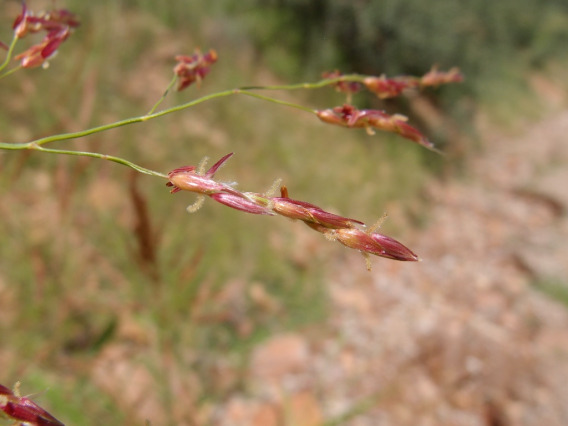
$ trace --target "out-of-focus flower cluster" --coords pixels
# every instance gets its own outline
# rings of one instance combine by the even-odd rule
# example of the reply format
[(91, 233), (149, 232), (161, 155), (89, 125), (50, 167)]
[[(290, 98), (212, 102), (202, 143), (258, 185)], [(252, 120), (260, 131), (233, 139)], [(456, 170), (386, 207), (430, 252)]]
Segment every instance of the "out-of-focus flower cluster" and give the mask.
[(323, 73), (324, 79), (333, 81), (331, 83), (336, 90), (347, 94), (347, 104), (329, 109), (315, 111), (316, 115), (324, 122), (350, 128), (363, 128), (370, 134), (374, 134), (374, 129), (396, 133), (431, 150), (437, 151), (432, 143), (417, 129), (407, 124), (408, 118), (400, 114), (390, 115), (383, 111), (377, 110), (359, 110), (349, 103), (351, 99), (351, 95), (360, 91), (363, 87), (375, 94), (382, 100), (399, 96), (407, 89), (418, 89), (463, 81), (463, 76), (458, 68), (453, 68), (448, 71), (439, 71), (435, 66), (430, 71), (421, 77), (403, 76), (388, 78), (383, 75), (379, 77), (372, 76), (344, 75), (337, 71)]
[(63, 426), (63, 423), (58, 420), (45, 410), (28, 398), (20, 396), (18, 388), (19, 383), (17, 383), (14, 391), (0, 384), (0, 417), (4, 416), (9, 419), (16, 421), (16, 424), (35, 426)]
[(187, 166), (173, 170), (168, 175), (169, 181), (166, 185), (172, 188), (172, 193), (184, 190), (208, 196), (218, 202), (232, 208), (252, 214), (273, 215), (279, 215), (295, 220), (300, 220), (313, 229), (325, 235), (328, 239), (337, 241), (348, 247), (361, 251), (365, 255), (371, 254), (396, 260), (405, 261), (416, 261), (420, 258), (409, 249), (399, 242), (387, 236), (374, 232), (373, 228), (367, 231), (363, 230), (365, 224), (360, 221), (330, 213), (315, 205), (310, 203), (289, 198), (286, 187), (281, 187), (281, 197), (275, 197), (270, 195), (250, 192), (240, 192), (231, 185), (213, 180), (215, 172), (234, 154), (230, 153), (222, 158), (203, 174), (194, 166)]
[(178, 78), (178, 83), (177, 90), (180, 91), (186, 88), (195, 82), (200, 83), (210, 70), (210, 66), (216, 62), (218, 58), (216, 51), (214, 49), (210, 49), (205, 55), (197, 48), (192, 56), (178, 55), (174, 59), (178, 62), (174, 68), (174, 73)]
[(15, 57), (23, 68), (31, 68), (46, 64), (46, 61), (54, 55), (62, 43), (68, 38), (72, 31), (72, 29), (77, 27), (79, 23), (74, 14), (64, 9), (56, 9), (49, 11), (43, 11), (36, 14), (27, 8), (26, 4), (23, 2), (22, 13), (14, 20), (13, 29), (15, 37), (19, 39), (24, 38), (26, 35), (45, 31), (46, 34), (40, 43), (34, 45), (25, 51)]

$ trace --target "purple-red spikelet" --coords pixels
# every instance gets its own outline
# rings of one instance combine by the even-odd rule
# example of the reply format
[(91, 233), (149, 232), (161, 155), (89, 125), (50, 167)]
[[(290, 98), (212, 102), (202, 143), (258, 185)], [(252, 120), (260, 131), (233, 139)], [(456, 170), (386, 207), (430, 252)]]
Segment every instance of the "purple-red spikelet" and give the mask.
[(211, 198), (218, 202), (234, 209), (242, 211), (253, 214), (270, 215), (276, 215), (270, 208), (266, 206), (260, 205), (246, 198), (241, 195), (237, 195), (226, 193), (219, 192), (221, 193), (210, 194)]
[(18, 60), (23, 68), (32, 68), (45, 64), (47, 59), (53, 56), (62, 43), (69, 37), (73, 28), (79, 27), (79, 23), (74, 14), (65, 9), (57, 9), (41, 12), (36, 15), (28, 9), (24, 1), (22, 11), (13, 24), (14, 35), (18, 38), (23, 38), (29, 33), (36, 33), (41, 31), (45, 31), (46, 35), (40, 43), (15, 56), (14, 60)]
[(344, 105), (330, 109), (316, 111), (318, 118), (323, 122), (351, 128), (365, 128), (369, 134), (373, 134), (373, 129), (376, 129), (396, 133), (403, 137), (433, 150), (434, 145), (419, 131), (406, 123), (407, 119), (405, 116), (397, 114), (391, 115), (379, 110), (359, 110), (348, 104)]
[(13, 29), (15, 34), (18, 38), (22, 38), (29, 33), (36, 33), (42, 31), (59, 31), (65, 28), (75, 28), (79, 26), (79, 22), (73, 13), (65, 9), (56, 9), (49, 11), (42, 11), (36, 15), (26, 7), (25, 1), (22, 4), (22, 11), (15, 20), (13, 24)]
[(216, 172), (234, 153), (229, 153), (216, 162), (205, 174), (201, 175), (197, 172), (195, 166), (186, 166), (175, 169), (168, 173), (168, 177), (169, 181), (166, 186), (172, 187), (171, 193), (175, 193), (179, 191), (184, 190), (202, 194), (209, 195), (220, 192), (224, 192), (235, 195), (240, 196), (240, 192), (233, 189), (230, 185), (215, 181), (213, 178)]
[(379, 77), (368, 77), (363, 80), (363, 83), (370, 92), (374, 93), (381, 99), (386, 99), (396, 97), (402, 94), (405, 89), (413, 88), (418, 86), (418, 80), (411, 77), (404, 77), (386, 78), (384, 75)]
[(60, 30), (54, 30), (46, 35), (42, 41), (42, 42), (29, 48), (25, 51), (15, 56), (15, 59), (20, 61), (23, 68), (33, 68), (44, 64), (46, 60), (47, 60), (54, 55), (59, 47), (68, 37), (70, 33), (68, 26)]
[(4, 413), (4, 416), (21, 424), (36, 426), (63, 426), (63, 423), (58, 420), (45, 410), (28, 398), (19, 396), (17, 390), (13, 391), (0, 384), (0, 414)]
[(272, 203), (272, 209), (278, 214), (291, 219), (301, 220), (308, 223), (315, 223), (323, 226), (327, 228), (352, 228), (357, 224), (362, 225), (363, 223), (357, 220), (344, 217), (330, 213), (313, 204), (284, 197), (274, 197), (270, 199)]
[(455, 83), (462, 82), (464, 79), (463, 75), (457, 67), (452, 68), (448, 71), (439, 71), (435, 65), (430, 71), (421, 78), (419, 83), (421, 87), (432, 86), (438, 86), (442, 84)]
[[(332, 85), (336, 90), (336, 91), (348, 94), (348, 95), (359, 92), (361, 89), (361, 83), (354, 81), (346, 81), (340, 80)], [(323, 78), (331, 80), (340, 78), (344, 75), (337, 70), (330, 72), (325, 72), (321, 74)]]
[(431, 70), (422, 77), (402, 76), (387, 79), (384, 75), (379, 77), (367, 77), (363, 79), (364, 86), (371, 92), (376, 94), (380, 99), (384, 99), (396, 97), (402, 94), (406, 89), (423, 88), (429, 86), (438, 86), (442, 84), (454, 83), (463, 81), (463, 76), (458, 68), (453, 68), (446, 72), (440, 71), (434, 66)]
[[(372, 231), (380, 224), (378, 222), (368, 233), (360, 229), (366, 227), (363, 222), (328, 212), (314, 204), (289, 198), (287, 188), (282, 185), (280, 197), (275, 197), (265, 194), (249, 192), (241, 192), (228, 185), (213, 180), (214, 174), (233, 155), (230, 153), (221, 158), (206, 172), (200, 175), (195, 166), (186, 166), (172, 170), (168, 175), (169, 181), (166, 185), (172, 188), (172, 193), (184, 190), (208, 196), (219, 203), (240, 211), (260, 215), (278, 215), (295, 220), (300, 220), (313, 229), (323, 234), (329, 239), (338, 241), (346, 246), (360, 251), (367, 256), (371, 254), (395, 260), (406, 261), (418, 261), (418, 256), (405, 246), (392, 238)], [(187, 209), (192, 212), (198, 209), (194, 205)], [(370, 263), (367, 258), (367, 266), (370, 270)]]
[(175, 193), (181, 190), (184, 190), (206, 195), (222, 192), (232, 193), (238, 196), (238, 191), (234, 190), (230, 185), (215, 181), (210, 177), (206, 175), (203, 176), (196, 173), (194, 167), (174, 169), (168, 174), (169, 178), (169, 182), (165, 185), (172, 187), (171, 193)]
[(322, 233), (332, 240), (336, 240), (347, 247), (360, 251), (364, 254), (372, 254), (378, 256), (400, 261), (418, 261), (419, 257), (408, 248), (401, 243), (392, 238), (375, 232), (369, 233), (357, 228), (351, 228), (329, 229), (316, 225), (308, 224), (312, 228)]
[(217, 52), (213, 49), (210, 49), (206, 54), (202, 54), (200, 50), (196, 49), (194, 54), (190, 56), (182, 55), (178, 55), (174, 58), (178, 62), (174, 68), (174, 73), (178, 78), (178, 83), (177, 90), (180, 91), (188, 87), (195, 82), (199, 84), (210, 71), (210, 66), (216, 62), (218, 58)]

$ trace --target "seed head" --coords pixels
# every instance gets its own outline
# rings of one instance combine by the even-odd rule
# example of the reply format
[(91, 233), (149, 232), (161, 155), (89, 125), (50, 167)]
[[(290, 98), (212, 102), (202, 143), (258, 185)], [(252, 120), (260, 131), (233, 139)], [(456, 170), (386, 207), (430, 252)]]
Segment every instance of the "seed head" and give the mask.
[(40, 43), (33, 46), (16, 56), (15, 59), (20, 61), (20, 65), (24, 68), (33, 68), (41, 65), (46, 66), (48, 59), (54, 56), (58, 48), (69, 36), (73, 28), (79, 27), (79, 23), (74, 14), (65, 9), (56, 9), (49, 11), (43, 11), (36, 15), (28, 9), (24, 1), (22, 8), (22, 12), (15, 20), (13, 25), (14, 33), (17, 38), (23, 38), (29, 33), (36, 33), (41, 31), (45, 31), (46, 35)]
[(211, 49), (206, 54), (202, 54), (200, 50), (196, 49), (194, 54), (190, 56), (180, 55), (176, 56), (175, 58), (178, 62), (174, 68), (174, 72), (178, 79), (178, 85), (177, 90), (180, 91), (188, 87), (195, 82), (200, 83), (210, 71), (210, 66), (216, 62), (218, 58), (218, 56), (215, 50)]
[[(361, 90), (361, 84), (355, 81), (346, 81), (340, 80), (333, 85), (338, 92), (346, 93), (348, 96)], [(323, 78), (328, 79), (335, 79), (342, 78), (343, 74), (337, 70), (330, 72), (324, 72), (322, 75)]]
[(437, 66), (433, 66), (431, 70), (420, 79), (420, 86), (424, 87), (429, 86), (438, 86), (442, 84), (446, 84), (450, 83), (461, 82), (464, 80), (464, 76), (457, 67), (452, 68), (448, 71), (438, 71)]
[(42, 42), (31, 47), (15, 57), (16, 60), (20, 60), (22, 68), (34, 68), (45, 64), (48, 59), (54, 56), (62, 42), (66, 40), (70, 34), (69, 27), (65, 27), (60, 30), (53, 30), (45, 36)]
[(374, 232), (372, 233), (367, 233), (357, 228), (343, 228), (332, 230), (323, 230), (332, 238), (338, 241), (342, 244), (353, 249), (360, 250), (361, 252), (401, 261), (418, 261), (419, 257), (401, 243), (388, 236)]
[(391, 115), (379, 110), (359, 110), (348, 104), (330, 109), (316, 111), (318, 118), (324, 122), (351, 128), (364, 128), (370, 134), (374, 134), (375, 129), (396, 133), (403, 137), (430, 149), (434, 149), (434, 145), (419, 131), (415, 128), (406, 123), (408, 118), (399, 114)]
[(234, 189), (231, 185), (215, 181), (213, 178), (216, 172), (234, 153), (230, 153), (223, 157), (208, 170), (204, 174), (200, 174), (195, 166), (186, 166), (175, 169), (168, 173), (168, 177), (169, 181), (166, 186), (172, 187), (171, 193), (175, 193), (179, 191), (184, 190), (201, 194), (209, 195), (220, 192), (224, 192), (239, 196), (240, 193)]
[(381, 99), (386, 99), (396, 97), (402, 94), (405, 89), (416, 87), (418, 86), (418, 80), (412, 77), (406, 77), (386, 78), (384, 75), (379, 77), (368, 77), (363, 80), (363, 83), (368, 90), (376, 94)]

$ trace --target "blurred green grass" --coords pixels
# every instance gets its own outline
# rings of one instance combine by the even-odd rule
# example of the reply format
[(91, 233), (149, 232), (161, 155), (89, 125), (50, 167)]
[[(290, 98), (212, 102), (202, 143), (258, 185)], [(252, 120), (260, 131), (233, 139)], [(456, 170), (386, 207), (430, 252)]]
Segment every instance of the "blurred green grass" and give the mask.
[[(184, 208), (195, 199), (190, 193), (169, 194), (162, 180), (140, 175), (134, 183), (147, 208), (155, 258), (143, 257), (135, 228), (141, 212), (133, 207), (130, 170), (98, 160), (58, 157), (33, 153), (1, 153), (0, 290), (2, 297), (0, 332), (5, 385), (20, 379), (28, 391), (49, 389), (41, 398), (55, 415), (72, 424), (135, 424), (137, 420), (118, 403), (115, 392), (102, 390), (111, 377), (95, 380), (94, 366), (106, 348), (124, 344), (137, 353), (129, 361), (150, 371), (154, 385), (149, 391), (166, 407), (177, 403), (166, 364), (170, 358), (179, 374), (196, 374), (202, 384), (195, 405), (222, 400), (233, 388), (246, 388), (246, 360), (254, 345), (275, 331), (303, 328), (326, 317), (325, 278), (328, 266), (356, 254), (329, 242), (298, 222), (241, 214), (207, 200), (204, 208), (189, 216)], [(217, 175), (225, 181), (237, 181), (242, 190), (265, 191), (276, 178), (282, 178), (294, 198), (307, 201), (372, 224), (393, 202), (403, 206), (421, 222), (427, 216), (414, 201), (434, 169), (444, 168), (441, 158), (399, 138), (380, 133), (375, 136), (323, 125), (311, 116), (257, 100), (233, 96), (149, 122), (56, 145), (121, 156), (163, 173), (209, 156), (212, 162), (229, 152), (237, 153)], [(220, 59), (201, 87), (168, 97), (166, 105), (241, 85), (280, 82), (278, 75), (294, 72), (287, 51), (277, 60), (260, 60), (246, 20), (232, 17), (236, 2), (167, 3), (132, 1), (88, 3), (74, 0), (65, 4), (82, 18), (82, 25), (63, 47), (49, 69), (24, 71), (2, 81), (3, 113), (0, 117), (1, 141), (24, 141), (59, 132), (75, 130), (145, 113), (159, 97), (170, 79), (173, 54), (191, 53), (196, 46), (217, 48)], [(336, 105), (344, 99), (326, 91), (307, 94), (274, 94), (315, 106)], [(237, 373), (231, 384), (218, 384), (211, 376), (219, 359), (228, 362)], [(385, 230), (404, 236), (405, 229), (386, 221)], [(283, 64), (284, 71), (268, 68), (266, 64)], [(260, 287), (267, 298), (254, 297)], [(13, 1), (9, 10), (19, 10), (19, 3)], [(164, 424), (175, 424), (174, 417), (164, 419)]]

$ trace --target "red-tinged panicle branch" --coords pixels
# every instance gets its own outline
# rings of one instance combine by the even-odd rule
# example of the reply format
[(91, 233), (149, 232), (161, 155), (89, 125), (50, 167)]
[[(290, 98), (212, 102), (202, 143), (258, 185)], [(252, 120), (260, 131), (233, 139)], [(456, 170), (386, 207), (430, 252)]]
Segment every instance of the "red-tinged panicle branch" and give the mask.
[(370, 234), (376, 245), (380, 245), (383, 249), (383, 254), (380, 256), (386, 257), (397, 260), (410, 261), (416, 261), (420, 260), (418, 256), (409, 249), (403, 245), (399, 242), (390, 237), (376, 232), (373, 232)]
[[(463, 76), (458, 68), (453, 68), (446, 72), (440, 71), (434, 66), (428, 73), (421, 77), (407, 76), (399, 76), (388, 79), (385, 75), (364, 77), (362, 76), (345, 76), (350, 80), (340, 80), (332, 85), (339, 91), (350, 94), (359, 91), (361, 87), (359, 81), (371, 92), (375, 94), (381, 99), (386, 99), (400, 96), (405, 90), (410, 89), (422, 88), (430, 86), (437, 86), (444, 84), (459, 82), (463, 81)], [(338, 70), (324, 73), (323, 77), (327, 79), (339, 79), (343, 76)], [(351, 80), (355, 77), (357, 81)]]
[(245, 196), (257, 203), (265, 206), (271, 209), (274, 213), (288, 218), (294, 220), (300, 220), (306, 223), (311, 223), (322, 226), (326, 228), (351, 228), (357, 225), (364, 225), (364, 223), (357, 220), (344, 217), (327, 212), (317, 206), (310, 203), (292, 199), (287, 196), (287, 190), (283, 187), (281, 197), (269, 197), (265, 195), (254, 193), (244, 193)]
[(448, 71), (438, 71), (437, 67), (433, 66), (431, 70), (420, 79), (420, 87), (433, 86), (438, 86), (444, 84), (455, 83), (462, 82), (464, 79), (463, 75), (457, 67), (452, 68)]
[(359, 229), (339, 229), (337, 230), (327, 231), (332, 237), (337, 239), (340, 243), (350, 248), (356, 249), (366, 253), (401, 261), (415, 261), (419, 260), (418, 256), (409, 249), (399, 242), (387, 236), (377, 233), (368, 233), (364, 232)]
[(18, 38), (23, 38), (27, 33), (32, 32), (37, 32), (41, 30), (41, 26), (34, 22), (36, 20), (33, 15), (33, 12), (28, 10), (25, 2), (22, 2), (22, 12), (16, 18), (13, 24), (14, 35)]
[(413, 88), (418, 86), (418, 79), (410, 77), (398, 77), (389, 79), (384, 76), (378, 77), (370, 77), (364, 78), (363, 83), (370, 92), (374, 93), (381, 99), (386, 99), (396, 97), (402, 94), (405, 89)]
[(190, 56), (180, 55), (176, 56), (175, 58), (178, 62), (174, 68), (174, 73), (178, 78), (178, 85), (177, 90), (180, 91), (188, 87), (195, 82), (200, 83), (210, 71), (210, 66), (216, 62), (218, 58), (216, 51), (211, 49), (206, 54), (202, 54), (200, 50), (196, 49), (194, 54)]
[(28, 398), (20, 396), (17, 388), (18, 383), (13, 391), (0, 384), (0, 413), (9, 419), (14, 420), (23, 424), (35, 426), (63, 426), (64, 424), (58, 420), (45, 410)]
[(59, 31), (65, 28), (75, 28), (79, 26), (79, 22), (73, 13), (65, 9), (56, 9), (49, 11), (42, 11), (36, 15), (28, 9), (25, 3), (23, 3), (21, 14), (15, 20), (13, 24), (13, 29), (17, 38), (22, 38), (29, 33), (36, 33), (42, 31)]
[[(387, 236), (375, 232), (362, 230), (365, 226), (364, 222), (330, 213), (313, 204), (289, 198), (286, 187), (281, 187), (281, 197), (275, 197), (265, 194), (238, 191), (229, 185), (213, 180), (214, 173), (234, 154), (230, 153), (222, 158), (204, 174), (200, 174), (195, 166), (188, 166), (175, 169), (168, 174), (169, 181), (166, 185), (173, 188), (172, 193), (185, 190), (203, 195), (207, 195), (214, 200), (231, 208), (253, 214), (268, 215), (279, 215), (294, 220), (300, 220), (313, 229), (323, 234), (329, 239), (338, 241), (347, 247), (361, 251), (365, 255), (371, 254), (395, 260), (406, 261), (418, 261), (418, 257), (409, 249), (399, 242)], [(187, 211), (197, 210), (192, 208)]]
[(229, 193), (215, 193), (208, 195), (213, 199), (218, 202), (231, 208), (253, 214), (270, 215), (275, 215), (275, 213), (270, 209), (268, 205), (262, 205), (255, 203), (255, 202), (243, 197), (243, 194), (236, 195)]
[(307, 224), (313, 229), (326, 235), (329, 239), (338, 241), (345, 246), (365, 253), (400, 261), (416, 261), (420, 260), (418, 256), (401, 243), (388, 236), (374, 232), (366, 232), (358, 228), (349, 228), (329, 229), (313, 224)]
[[(348, 95), (359, 92), (361, 89), (361, 83), (354, 81), (347, 81), (341, 80), (333, 84), (336, 91), (348, 94)], [(324, 79), (336, 79), (342, 77), (342, 74), (337, 70), (330, 72), (325, 72), (321, 74)]]
[(42, 42), (29, 48), (29, 49), (16, 56), (15, 59), (21, 61), (21, 66), (24, 68), (34, 68), (42, 65), (55, 54), (60, 45), (70, 36), (69, 27), (67, 27), (61, 30), (54, 30), (46, 35), (42, 41)]
[(364, 128), (370, 134), (374, 134), (374, 129), (396, 133), (429, 149), (434, 149), (434, 145), (420, 132), (415, 128), (406, 123), (407, 117), (399, 114), (391, 115), (379, 110), (359, 110), (348, 104), (330, 109), (316, 111), (318, 118), (324, 122), (350, 128)]

